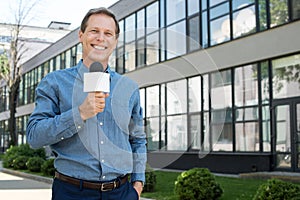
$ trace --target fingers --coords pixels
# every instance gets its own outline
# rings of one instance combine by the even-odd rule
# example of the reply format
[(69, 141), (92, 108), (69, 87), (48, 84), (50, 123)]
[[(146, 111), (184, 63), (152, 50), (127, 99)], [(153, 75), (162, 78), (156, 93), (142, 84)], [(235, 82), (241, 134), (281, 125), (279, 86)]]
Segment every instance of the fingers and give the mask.
[(98, 113), (103, 112), (105, 107), (105, 97), (106, 99), (109, 95), (108, 93), (98, 92), (92, 92), (91, 94), (90, 92), (84, 101), (80, 106), (79, 109), (82, 119), (85, 120), (94, 116)]

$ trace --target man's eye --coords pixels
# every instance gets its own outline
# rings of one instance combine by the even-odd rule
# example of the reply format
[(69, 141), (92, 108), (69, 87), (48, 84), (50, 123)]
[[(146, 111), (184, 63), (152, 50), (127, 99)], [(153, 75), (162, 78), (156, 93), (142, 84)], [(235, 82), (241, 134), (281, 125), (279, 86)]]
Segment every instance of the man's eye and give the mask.
[(110, 32), (109, 32), (104, 33), (108, 36), (111, 36), (114, 35)]
[(91, 30), (92, 33), (97, 33), (99, 31), (92, 29), (94, 30)]

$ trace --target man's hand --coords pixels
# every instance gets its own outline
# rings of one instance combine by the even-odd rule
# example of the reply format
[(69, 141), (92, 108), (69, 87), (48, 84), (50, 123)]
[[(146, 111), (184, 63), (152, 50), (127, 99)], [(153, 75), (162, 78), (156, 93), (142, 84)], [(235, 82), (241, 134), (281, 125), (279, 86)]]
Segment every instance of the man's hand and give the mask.
[(140, 181), (135, 181), (134, 183), (133, 181), (133, 186), (134, 188), (137, 192), (140, 198), (143, 188), (143, 183)]
[(79, 110), (81, 118), (84, 120), (88, 119), (96, 115), (100, 112), (103, 112), (105, 107), (105, 97), (106, 99), (109, 95), (108, 93), (98, 92), (89, 92), (87, 96), (83, 103), (79, 106)]

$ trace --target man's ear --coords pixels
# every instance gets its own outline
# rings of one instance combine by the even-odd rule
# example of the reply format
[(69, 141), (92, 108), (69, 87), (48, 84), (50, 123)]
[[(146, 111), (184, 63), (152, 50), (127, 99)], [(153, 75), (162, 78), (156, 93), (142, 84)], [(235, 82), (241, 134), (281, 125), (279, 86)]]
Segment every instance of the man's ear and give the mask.
[(80, 30), (78, 33), (78, 37), (80, 42), (82, 42), (82, 38), (83, 32)]

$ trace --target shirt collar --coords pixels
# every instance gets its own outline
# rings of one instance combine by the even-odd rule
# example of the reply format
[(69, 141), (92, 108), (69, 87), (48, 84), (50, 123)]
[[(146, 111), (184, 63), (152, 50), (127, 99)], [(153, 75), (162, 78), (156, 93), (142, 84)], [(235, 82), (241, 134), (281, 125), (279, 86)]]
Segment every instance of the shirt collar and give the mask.
[[(84, 65), (82, 58), (77, 65), (79, 75), (82, 80), (83, 80), (83, 74), (85, 73), (89, 73), (89, 69), (88, 67)], [(107, 73), (111, 74), (109, 75), (111, 76), (115, 75), (114, 74), (109, 65), (108, 65), (105, 71), (103, 72)]]

